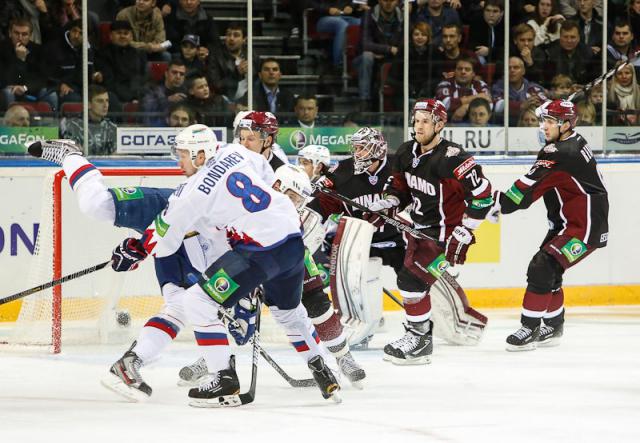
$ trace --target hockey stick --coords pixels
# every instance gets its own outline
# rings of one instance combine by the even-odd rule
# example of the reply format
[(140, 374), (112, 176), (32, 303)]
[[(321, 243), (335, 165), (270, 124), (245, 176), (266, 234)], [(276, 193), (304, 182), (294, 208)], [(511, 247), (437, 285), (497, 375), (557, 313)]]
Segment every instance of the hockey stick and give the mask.
[(383, 287), (383, 293), (389, 297), (391, 299), (399, 306), (403, 308), (404, 308), (404, 306), (402, 302), (388, 290), (387, 289)]
[[(257, 351), (269, 364), (273, 369), (293, 387), (312, 387), (317, 385), (314, 379), (295, 379), (288, 375), (268, 353), (262, 347), (259, 343), (256, 345), (254, 341), (254, 353), (256, 348)], [(240, 327), (235, 319), (230, 315), (224, 309), (220, 309), (220, 314), (236, 327)]]
[(381, 212), (372, 211), (365, 206), (338, 193), (330, 189), (324, 187), (316, 183), (315, 189), (333, 198), (363, 211), (376, 214), (382, 218), (384, 222), (395, 227), (399, 230), (406, 232), (417, 238), (436, 241), (435, 239), (423, 233), (400, 221)]
[(578, 94), (583, 93), (585, 94), (594, 87), (607, 80), (613, 76), (621, 69), (630, 64), (637, 59), (640, 55), (640, 50), (637, 50), (624, 62), (610, 70), (604, 74), (598, 77), (591, 82), (584, 86), (584, 88), (571, 94), (567, 100), (572, 102)]
[(108, 261), (65, 276), (33, 288), (20, 292), (7, 297), (0, 299), (0, 305), (4, 304), (23, 298), (27, 296), (66, 282), (89, 274), (102, 269), (112, 262)]

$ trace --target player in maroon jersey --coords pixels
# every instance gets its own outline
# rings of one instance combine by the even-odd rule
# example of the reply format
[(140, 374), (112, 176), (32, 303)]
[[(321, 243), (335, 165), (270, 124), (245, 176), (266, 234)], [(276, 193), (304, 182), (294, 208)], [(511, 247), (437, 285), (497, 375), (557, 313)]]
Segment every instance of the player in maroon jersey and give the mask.
[(531, 169), (516, 181), (507, 192), (495, 194), (495, 208), (490, 212), (493, 218), (500, 210), (504, 215), (528, 207), (541, 196), (545, 203), (550, 228), (539, 250), (530, 261), (527, 273), (527, 287), (524, 296), (520, 329), (507, 337), (507, 351), (533, 350), (538, 346), (558, 345), (563, 332), (564, 315), (562, 281), (565, 270), (581, 261), (596, 249), (605, 247), (608, 239), (608, 195), (594, 156), (585, 139), (573, 130), (577, 119), (576, 107), (571, 101), (555, 100), (546, 102), (536, 110), (544, 145)]
[(397, 364), (429, 364), (432, 351), (432, 332), (430, 288), (449, 266), (465, 262), (468, 248), (475, 242), (473, 231), (481, 224), (493, 203), (490, 184), (472, 155), (464, 151), (459, 145), (444, 139), (440, 135), (447, 121), (446, 107), (440, 101), (433, 99), (419, 100), (414, 106), (412, 117), (414, 132), (413, 140), (404, 143), (398, 148), (391, 182), (387, 188), (385, 198), (368, 205), (372, 211), (395, 211), (411, 206), (410, 213), (414, 228), (434, 239), (424, 239), (407, 235), (407, 246), (403, 266), (397, 275), (397, 284), (404, 301), (407, 320), (405, 336), (384, 346), (385, 359)]

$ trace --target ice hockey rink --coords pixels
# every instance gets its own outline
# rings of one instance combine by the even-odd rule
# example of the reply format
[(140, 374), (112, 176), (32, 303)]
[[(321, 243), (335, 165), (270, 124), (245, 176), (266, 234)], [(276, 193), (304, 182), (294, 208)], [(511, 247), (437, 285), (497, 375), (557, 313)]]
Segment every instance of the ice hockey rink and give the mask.
[[(640, 306), (568, 308), (564, 339), (560, 347), (539, 349), (532, 352), (509, 353), (504, 350), (504, 338), (518, 326), (518, 310), (486, 310), (490, 320), (483, 341), (476, 347), (450, 347), (436, 340), (432, 365), (407, 367), (395, 366), (382, 360), (382, 346), (402, 333), (398, 313), (386, 314), (384, 330), (375, 336), (369, 349), (353, 353), (368, 371), (365, 387), (360, 391), (343, 383), (342, 405), (323, 399), (316, 388), (291, 388), (264, 360), (260, 362), (255, 403), (238, 408), (216, 409), (197, 409), (187, 406), (186, 390), (176, 386), (178, 368), (196, 359), (196, 347), (188, 342), (175, 343), (156, 364), (143, 368), (143, 375), (155, 392), (146, 403), (128, 403), (102, 387), (99, 382), (112, 362), (120, 356), (127, 346), (66, 347), (59, 356), (40, 351), (0, 349), (0, 442), (107, 442), (177, 442), (181, 441), (210, 442), (336, 442), (347, 441), (376, 442), (636, 442), (640, 441), (640, 346), (638, 342)], [(265, 343), (266, 350), (294, 378), (308, 378), (309, 373), (289, 346)], [(251, 360), (249, 347), (237, 349), (239, 373), (243, 392), (249, 385)]]

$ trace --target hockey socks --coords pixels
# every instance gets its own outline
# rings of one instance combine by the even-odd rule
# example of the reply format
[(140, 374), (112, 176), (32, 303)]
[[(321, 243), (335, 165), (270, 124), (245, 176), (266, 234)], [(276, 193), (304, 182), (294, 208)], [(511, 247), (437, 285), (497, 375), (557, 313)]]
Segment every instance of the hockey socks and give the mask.
[(430, 319), (431, 315), (431, 299), (429, 293), (421, 292), (412, 292), (401, 290), (399, 291), (403, 298), (403, 303), (406, 314), (406, 317), (409, 322), (418, 323), (424, 322)]
[(327, 352), (320, 343), (320, 338), (311, 322), (303, 305), (299, 304), (296, 308), (287, 310), (281, 310), (274, 306), (269, 307), (274, 318), (284, 329), (292, 345), (302, 358), (307, 361), (317, 355), (322, 355), (325, 360), (327, 360)]
[(65, 173), (69, 181), (71, 188), (75, 192), (79, 207), (82, 213), (94, 219), (107, 222), (113, 224), (115, 220), (115, 205), (112, 197), (103, 181), (103, 177), (99, 170), (85, 158), (79, 155), (70, 155), (65, 158), (62, 165)]
[(326, 312), (318, 317), (310, 318), (315, 327), (316, 332), (331, 354), (336, 358), (338, 358), (346, 354), (349, 350), (347, 343), (343, 325), (342, 325), (338, 316), (331, 306)]
[(167, 346), (176, 336), (180, 330), (179, 324), (176, 320), (165, 315), (160, 314), (150, 319), (145, 324), (138, 337), (136, 345), (132, 350), (138, 355), (144, 364), (146, 364), (156, 359)]

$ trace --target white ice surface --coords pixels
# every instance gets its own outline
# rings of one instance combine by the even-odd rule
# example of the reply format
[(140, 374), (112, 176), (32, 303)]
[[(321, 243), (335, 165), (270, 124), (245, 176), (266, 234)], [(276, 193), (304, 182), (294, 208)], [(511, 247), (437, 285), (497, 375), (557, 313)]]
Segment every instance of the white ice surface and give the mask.
[[(256, 401), (238, 409), (194, 409), (187, 405), (186, 390), (176, 386), (178, 368), (196, 358), (195, 345), (176, 342), (156, 365), (142, 369), (144, 378), (155, 390), (150, 400), (141, 404), (127, 403), (99, 384), (111, 363), (127, 348), (122, 346), (68, 347), (57, 357), (41, 352), (20, 352), (0, 348), (0, 442), (259, 442), (448, 442), (640, 442), (640, 307), (569, 309), (562, 346), (521, 353), (509, 353), (504, 350), (504, 338), (518, 327), (518, 311), (487, 310), (490, 322), (483, 342), (476, 348), (450, 347), (437, 341), (431, 366), (401, 367), (382, 361), (382, 346), (402, 333), (397, 316), (387, 317), (386, 331), (375, 336), (371, 349), (353, 353), (367, 371), (366, 387), (362, 392), (345, 385), (341, 406), (322, 399), (316, 388), (298, 389), (289, 387), (263, 360), (260, 365)], [(305, 378), (310, 374), (290, 348), (265, 344), (272, 356), (294, 377)], [(238, 365), (243, 392), (249, 385), (250, 357), (248, 348), (239, 350)]]

